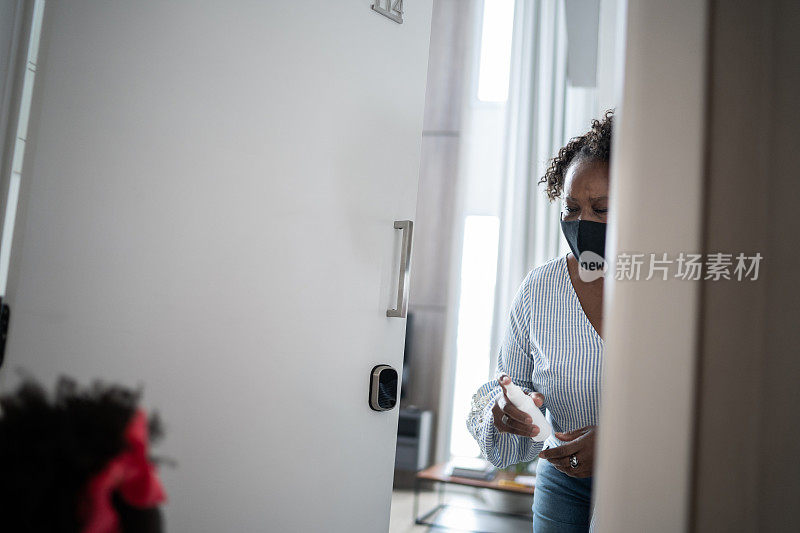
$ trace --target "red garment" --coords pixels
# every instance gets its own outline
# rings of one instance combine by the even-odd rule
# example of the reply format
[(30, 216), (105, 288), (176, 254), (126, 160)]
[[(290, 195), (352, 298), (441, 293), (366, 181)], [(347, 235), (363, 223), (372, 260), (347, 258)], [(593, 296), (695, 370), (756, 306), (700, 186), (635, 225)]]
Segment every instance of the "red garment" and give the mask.
[(149, 461), (148, 454), (149, 438), (146, 413), (139, 409), (132, 418), (125, 432), (126, 450), (121, 453), (109, 462), (105, 469), (89, 481), (87, 488), (87, 519), (82, 533), (120, 533), (119, 519), (112, 503), (112, 494), (116, 492), (131, 506), (142, 508), (152, 508), (166, 500), (166, 494), (157, 475), (156, 467)]

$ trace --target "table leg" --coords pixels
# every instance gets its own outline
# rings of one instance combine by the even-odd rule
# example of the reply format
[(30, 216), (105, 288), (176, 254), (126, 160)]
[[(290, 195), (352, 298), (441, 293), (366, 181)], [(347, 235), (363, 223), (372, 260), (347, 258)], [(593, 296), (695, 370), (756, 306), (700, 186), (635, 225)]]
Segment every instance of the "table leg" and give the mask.
[(413, 512), (413, 517), (415, 524), (419, 516), (418, 511), (418, 504), (419, 492), (420, 480), (417, 478), (415, 478), (414, 485), (414, 489)]

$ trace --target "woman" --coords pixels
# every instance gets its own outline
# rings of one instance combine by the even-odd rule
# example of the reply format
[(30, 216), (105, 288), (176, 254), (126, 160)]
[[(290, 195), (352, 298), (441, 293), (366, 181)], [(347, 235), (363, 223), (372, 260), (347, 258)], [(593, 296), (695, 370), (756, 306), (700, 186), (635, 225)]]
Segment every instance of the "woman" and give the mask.
[[(613, 113), (609, 110), (601, 121), (595, 120), (589, 132), (572, 140), (561, 149), (541, 180), (551, 201), (562, 200), (561, 227), (572, 252), (533, 269), (525, 278), (515, 298), (498, 360), (497, 379), (482, 386), (474, 396), (467, 425), (488, 461), (501, 468), (539, 458), (533, 508), (533, 528), (536, 533), (588, 532), (591, 515), (591, 491), (603, 348), (602, 331), (603, 278), (591, 274), (597, 271), (581, 270), (580, 265), (604, 255), (609, 183), (609, 166)], [(528, 416), (509, 402), (504, 387), (511, 381), (524, 389), (545, 413), (555, 432), (543, 443), (532, 440), (540, 432)]]

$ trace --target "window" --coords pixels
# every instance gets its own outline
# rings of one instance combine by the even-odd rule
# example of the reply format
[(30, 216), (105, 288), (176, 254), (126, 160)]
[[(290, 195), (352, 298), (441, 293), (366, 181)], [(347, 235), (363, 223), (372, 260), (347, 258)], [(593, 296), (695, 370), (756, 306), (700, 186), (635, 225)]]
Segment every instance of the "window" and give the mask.
[(451, 432), (450, 451), (452, 456), (476, 456), (480, 453), (476, 443), (466, 428), (465, 423), (470, 405), (468, 399), (487, 379), (487, 367), (491, 346), (500, 221), (498, 216), (467, 216), (465, 220), (460, 282), (460, 299), (459, 303), (456, 348), (457, 353), (455, 379), (454, 396), (458, 401), (454, 402)]
[(514, 0), (484, 0), (483, 5), (483, 11), (478, 78), (477, 98), (483, 102), (506, 102), (508, 95), (514, 12)]

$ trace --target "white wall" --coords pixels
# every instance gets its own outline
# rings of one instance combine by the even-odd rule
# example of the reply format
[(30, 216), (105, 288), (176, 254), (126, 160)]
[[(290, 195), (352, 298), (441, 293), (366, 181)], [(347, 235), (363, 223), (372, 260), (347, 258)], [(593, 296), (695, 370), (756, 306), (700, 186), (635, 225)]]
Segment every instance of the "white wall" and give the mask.
[(0, 85), (5, 92), (5, 85), (7, 77), (10, 59), (9, 55), (12, 49), (14, 29), (18, 4), (18, 0), (0, 0)]

